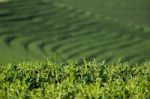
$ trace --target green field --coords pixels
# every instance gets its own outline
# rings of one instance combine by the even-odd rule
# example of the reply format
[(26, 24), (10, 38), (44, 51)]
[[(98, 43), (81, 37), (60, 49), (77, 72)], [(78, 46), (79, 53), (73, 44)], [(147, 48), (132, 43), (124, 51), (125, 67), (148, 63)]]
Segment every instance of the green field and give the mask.
[(8, 0), (0, 0), (0, 3), (4, 3), (9, 1)]
[(150, 0), (0, 0), (0, 99), (150, 99), (150, 24), (150, 15), (149, 11), (150, 7)]
[(69, 61), (65, 63), (60, 64), (50, 61), (42, 63), (25, 63), (16, 65), (0, 66), (0, 80), (1, 78), (0, 85), (0, 99), (150, 99), (150, 63), (146, 63), (141, 65), (130, 65), (127, 63), (120, 63), (108, 65), (103, 62), (97, 63), (95, 60), (90, 62), (84, 61), (82, 65)]
[(25, 0), (27, 1), (19, 0), (12, 0), (8, 2), (4, 2), (0, 4), (0, 63), (16, 63), (26, 61), (38, 61), (43, 60), (48, 57), (55, 55), (58, 61), (62, 61), (70, 59), (79, 61), (85, 57), (89, 59), (95, 58), (99, 60), (105, 60), (108, 62), (117, 62), (120, 58), (122, 62), (127, 61), (133, 63), (142, 63), (150, 60), (149, 49), (150, 39), (149, 14), (149, 1), (137, 0), (135, 2), (127, 0), (123, 2), (123, 0), (104, 1), (100, 0), (81, 0), (83, 1), (75, 0), (65, 0), (61, 1), (57, 0)]
[(94, 13), (95, 14), (100, 16), (112, 18), (114, 20), (127, 23), (128, 24), (133, 23), (135, 25), (150, 26), (150, 15), (149, 11), (150, 7), (150, 1), (148, 0), (112, 0), (114, 1), (106, 0), (74, 0), (55, 0), (62, 3), (63, 4), (72, 6), (76, 8), (79, 8), (85, 11)]

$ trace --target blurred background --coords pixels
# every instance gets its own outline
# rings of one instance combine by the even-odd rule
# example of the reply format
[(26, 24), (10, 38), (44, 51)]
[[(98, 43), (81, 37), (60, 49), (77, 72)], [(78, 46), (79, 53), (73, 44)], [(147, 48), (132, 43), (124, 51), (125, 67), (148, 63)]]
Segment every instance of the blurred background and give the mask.
[(87, 60), (96, 59), (99, 61), (105, 60), (108, 63), (121, 61), (123, 62), (138, 63), (142, 63), (150, 60), (150, 15), (149, 11), (150, 7), (150, 0), (0, 0), (0, 64), (15, 63), (30, 61), (40, 61), (48, 59), (52, 57), (61, 62), (62, 61), (70, 60), (79, 61), (86, 57)]

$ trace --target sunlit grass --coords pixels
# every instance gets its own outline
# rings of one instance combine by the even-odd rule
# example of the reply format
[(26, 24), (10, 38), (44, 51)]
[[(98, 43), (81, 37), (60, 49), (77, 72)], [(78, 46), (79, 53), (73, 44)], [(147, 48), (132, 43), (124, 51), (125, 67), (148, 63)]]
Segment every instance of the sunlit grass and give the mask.
[(0, 3), (8, 2), (10, 0), (0, 0)]

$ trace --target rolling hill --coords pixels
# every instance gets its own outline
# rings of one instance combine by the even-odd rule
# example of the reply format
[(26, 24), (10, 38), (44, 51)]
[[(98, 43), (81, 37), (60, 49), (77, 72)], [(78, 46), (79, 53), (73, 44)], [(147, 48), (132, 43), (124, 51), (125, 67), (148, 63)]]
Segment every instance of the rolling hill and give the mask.
[[(150, 60), (150, 48), (149, 46), (150, 42), (149, 37), (150, 39), (149, 16), (148, 9), (149, 1), (145, 1), (144, 3), (140, 0), (134, 2), (127, 0), (126, 5), (130, 6), (128, 9), (118, 0), (111, 1), (107, 0), (101, 5), (102, 0), (92, 0), (94, 1), (86, 0), (81, 1), (65, 0), (61, 1), (57, 0), (23, 0), (11, 0), (11, 1), (0, 4), (0, 63), (13, 63), (27, 61), (38, 61), (44, 59), (55, 54), (57, 60), (62, 61), (70, 59), (75, 60), (81, 60), (84, 56), (88, 59), (96, 58), (99, 60), (106, 60), (106, 62), (114, 62), (119, 60), (124, 61), (128, 61), (132, 63), (142, 63)], [(115, 5), (118, 4), (118, 6)], [(131, 5), (134, 4), (134, 6)]]
[(121, 22), (125, 22), (126, 24), (131, 23), (135, 25), (146, 26), (150, 26), (150, 15), (149, 11), (150, 7), (150, 1), (148, 0), (116, 0), (84, 0), (55, 0), (58, 1), (60, 3), (67, 5), (72, 6), (76, 8), (81, 9), (85, 11), (95, 13), (97, 15), (105, 17), (112, 18), (114, 20), (120, 21)]

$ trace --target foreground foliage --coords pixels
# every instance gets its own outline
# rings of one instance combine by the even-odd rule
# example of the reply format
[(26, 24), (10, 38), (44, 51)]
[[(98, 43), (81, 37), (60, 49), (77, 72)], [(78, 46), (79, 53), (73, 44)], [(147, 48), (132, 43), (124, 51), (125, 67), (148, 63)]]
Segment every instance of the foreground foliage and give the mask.
[(29, 63), (25, 63), (16, 65), (0, 66), (0, 98), (6, 99), (10, 99), (23, 98), (28, 99), (33, 98), (38, 99), (42, 98), (49, 99), (56, 99), (54, 98), (63, 99), (75, 99), (73, 98), (80, 99), (96, 99), (100, 98), (101, 99), (124, 98), (124, 99), (128, 98), (149, 99), (150, 97), (150, 64), (146, 63), (142, 65), (130, 65), (127, 63), (121, 63), (108, 65), (104, 62), (98, 63), (95, 61), (89, 62), (85, 61), (81, 64), (74, 63), (70, 61), (63, 64), (58, 64), (49, 62), (43, 63), (37, 63), (33, 64)]

